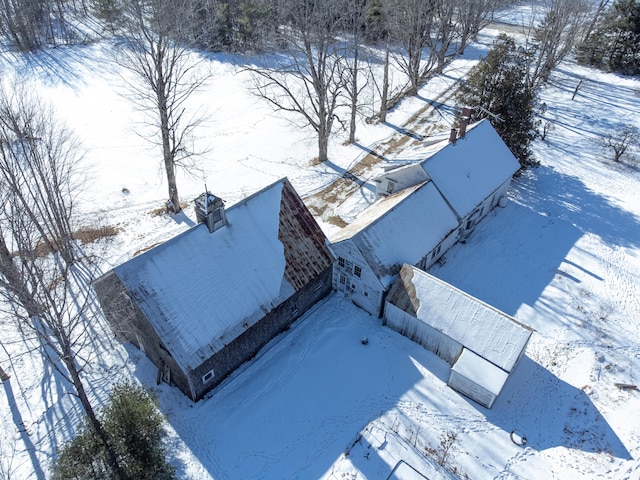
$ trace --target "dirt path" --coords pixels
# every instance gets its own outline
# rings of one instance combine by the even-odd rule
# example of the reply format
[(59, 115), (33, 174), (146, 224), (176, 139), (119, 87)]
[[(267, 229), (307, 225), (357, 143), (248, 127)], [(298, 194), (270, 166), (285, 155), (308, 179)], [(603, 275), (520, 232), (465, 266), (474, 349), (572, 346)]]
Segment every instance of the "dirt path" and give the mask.
[[(359, 190), (370, 177), (371, 172), (375, 166), (390, 155), (404, 148), (411, 142), (421, 141), (425, 137), (442, 131), (432, 119), (437, 113), (439, 108), (455, 94), (457, 82), (445, 90), (437, 97), (427, 103), (402, 125), (394, 128), (398, 131), (376, 145), (353, 166), (340, 177), (320, 190), (304, 198), (304, 202), (314, 215), (323, 218), (327, 211), (334, 211), (348, 198)], [(343, 219), (336, 215), (331, 215), (325, 220), (332, 224), (342, 227), (347, 224)]]

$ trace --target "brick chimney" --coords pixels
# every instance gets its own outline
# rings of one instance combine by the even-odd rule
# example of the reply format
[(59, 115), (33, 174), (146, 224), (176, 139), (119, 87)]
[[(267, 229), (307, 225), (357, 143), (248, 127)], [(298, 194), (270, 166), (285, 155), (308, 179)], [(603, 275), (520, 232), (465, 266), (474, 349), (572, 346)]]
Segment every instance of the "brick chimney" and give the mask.
[(461, 121), (459, 129), (459, 138), (464, 138), (466, 133), (466, 129), (468, 124), (468, 118), (463, 118)]
[(449, 143), (454, 144), (456, 143), (457, 135), (457, 130), (454, 128), (451, 129), (449, 140)]

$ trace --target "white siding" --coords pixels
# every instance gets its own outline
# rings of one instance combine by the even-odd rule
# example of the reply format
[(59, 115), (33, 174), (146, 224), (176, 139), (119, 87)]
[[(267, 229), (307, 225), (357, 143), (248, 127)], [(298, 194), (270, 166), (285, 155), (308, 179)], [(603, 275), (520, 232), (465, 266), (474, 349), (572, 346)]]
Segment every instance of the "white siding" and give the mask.
[(405, 312), (394, 305), (386, 302), (384, 313), (384, 324), (434, 353), (451, 365), (455, 362), (462, 350), (463, 346), (459, 343), (428, 325), (415, 317)]
[(448, 384), (451, 388), (471, 399), (483, 406), (487, 408), (491, 408), (497, 397), (493, 394), (481, 386), (452, 370)]
[[(360, 252), (350, 239), (331, 246), (333, 251), (337, 257), (333, 268), (333, 288), (339, 292), (369, 313), (378, 317), (380, 313), (384, 291), (380, 282)], [(359, 270), (360, 276), (355, 274)]]
[(454, 389), (486, 407), (490, 408), (502, 389), (509, 375), (508, 373), (489, 362), (485, 359), (466, 349), (465, 348), (452, 368), (450, 378), (448, 384)]

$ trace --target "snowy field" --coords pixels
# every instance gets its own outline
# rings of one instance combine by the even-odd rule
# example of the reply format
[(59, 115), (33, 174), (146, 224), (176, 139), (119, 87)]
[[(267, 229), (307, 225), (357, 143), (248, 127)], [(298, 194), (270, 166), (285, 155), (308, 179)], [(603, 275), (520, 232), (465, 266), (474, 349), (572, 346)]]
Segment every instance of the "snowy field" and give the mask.
[[(129, 377), (157, 391), (168, 424), (171, 459), (183, 479), (386, 479), (399, 463), (395, 478), (416, 478), (413, 468), (433, 479), (449, 477), (432, 458), (443, 452), (438, 443), (448, 432), (457, 435), (444, 465), (471, 479), (640, 478), (640, 391), (618, 389), (616, 383), (640, 385), (640, 171), (635, 167), (611, 162), (597, 140), (619, 123), (637, 124), (640, 107), (640, 81), (579, 67), (570, 61), (561, 65), (540, 95), (547, 107), (544, 119), (553, 126), (545, 140), (534, 144), (541, 165), (514, 180), (509, 203), (489, 216), (465, 243), (446, 253), (446, 263), (429, 271), (536, 329), (525, 356), (490, 411), (447, 388), (448, 364), (334, 294), (319, 304), (203, 400), (194, 404), (172, 386), (155, 386), (156, 370), (135, 347), (117, 344), (100, 316), (95, 321), (101, 340), (86, 376), (95, 403), (104, 401), (113, 383)], [(194, 224), (192, 208), (175, 217), (150, 214), (165, 203), (166, 191), (158, 151), (146, 143), (141, 113), (131, 109), (122, 94), (122, 73), (111, 61), (112, 43), (105, 41), (89, 45), (54, 49), (31, 55), (4, 52), (0, 60), (0, 78), (27, 82), (53, 105), (86, 146), (87, 190), (80, 204), (86, 224), (119, 226), (119, 236), (95, 246), (104, 257), (104, 270)], [(202, 58), (213, 76), (205, 90), (193, 99), (193, 107), (203, 105), (208, 116), (196, 143), (205, 150), (197, 175), (179, 177), (180, 194), (186, 202), (200, 194), (204, 185), (231, 204), (286, 175), (304, 198), (332, 182), (373, 148), (397, 133), (429, 101), (435, 99), (471, 66), (498, 32), (489, 31), (444, 73), (396, 108), (384, 125), (359, 124), (358, 145), (344, 146), (345, 134), (338, 135), (330, 147), (330, 162), (315, 166), (316, 142), (310, 131), (298, 128), (291, 118), (275, 114), (248, 92), (249, 77), (239, 69), (248, 59), (218, 55)], [(57, 446), (72, 437), (82, 413), (64, 385), (35, 355), (21, 355), (24, 347), (5, 324), (1, 333), (9, 349), (0, 352), (0, 361), (11, 376), (0, 396), (0, 478), (46, 478)], [(334, 210), (348, 220), (372, 200), (371, 185), (366, 184), (355, 196)], [(449, 99), (431, 119), (440, 131), (448, 131), (454, 104)], [(337, 227), (319, 219), (328, 234)], [(583, 83), (573, 101), (571, 96), (580, 79)], [(526, 446), (513, 443), (525, 436)]]

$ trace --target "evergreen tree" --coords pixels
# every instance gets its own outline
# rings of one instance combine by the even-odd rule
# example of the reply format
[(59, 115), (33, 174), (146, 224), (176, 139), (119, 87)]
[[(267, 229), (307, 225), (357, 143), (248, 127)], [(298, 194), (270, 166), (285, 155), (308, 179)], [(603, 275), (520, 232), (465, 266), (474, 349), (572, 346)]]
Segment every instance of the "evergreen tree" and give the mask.
[(628, 75), (638, 75), (640, 71), (640, 0), (617, 0), (612, 7), (601, 19), (593, 32), (579, 47), (577, 57), (581, 63), (591, 65), (604, 70), (609, 70)]
[[(127, 478), (139, 480), (173, 480), (175, 476), (174, 468), (166, 462), (166, 451), (162, 444), (164, 435), (162, 414), (157, 410), (156, 401), (143, 387), (126, 382), (114, 387), (108, 403), (102, 412), (101, 419), (105, 431)], [(86, 423), (76, 438), (62, 448), (53, 471), (53, 479), (104, 480), (115, 478), (106, 459), (103, 443), (98, 441), (91, 425)]]
[(473, 110), (473, 120), (488, 119), (523, 167), (537, 165), (529, 145), (536, 135), (535, 129), (534, 110), (536, 99), (535, 90), (526, 84), (527, 62), (528, 52), (521, 47), (516, 47), (513, 39), (502, 33), (495, 42), (485, 58), (470, 71), (467, 79), (458, 91), (458, 100)]

